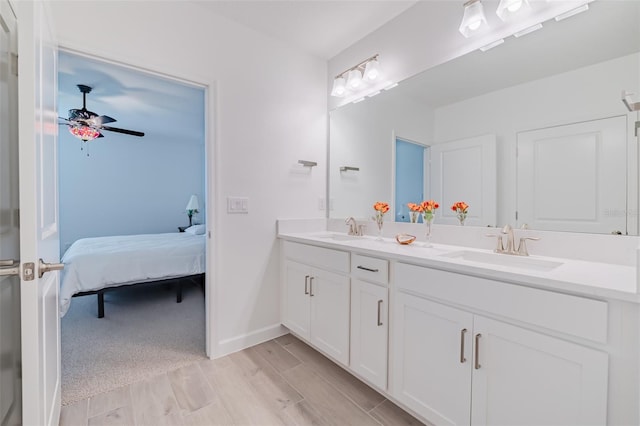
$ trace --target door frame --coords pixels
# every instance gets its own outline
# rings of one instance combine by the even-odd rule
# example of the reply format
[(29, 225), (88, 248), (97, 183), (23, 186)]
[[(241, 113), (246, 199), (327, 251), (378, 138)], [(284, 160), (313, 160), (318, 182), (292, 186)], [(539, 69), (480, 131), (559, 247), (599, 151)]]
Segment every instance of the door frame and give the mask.
[(223, 205), (220, 195), (220, 174), (219, 147), (217, 141), (216, 111), (217, 89), (216, 80), (200, 76), (190, 76), (169, 74), (143, 66), (122, 61), (111, 57), (101, 52), (91, 52), (84, 49), (77, 48), (61, 42), (58, 50), (74, 55), (113, 64), (166, 79), (204, 89), (204, 117), (205, 181), (205, 194), (207, 205), (205, 217), (207, 225), (205, 289), (205, 347), (206, 355), (212, 359), (217, 357), (220, 352), (217, 336), (218, 332), (217, 286), (219, 274), (217, 264), (219, 242), (218, 233), (213, 231), (219, 228), (219, 219), (214, 206)]

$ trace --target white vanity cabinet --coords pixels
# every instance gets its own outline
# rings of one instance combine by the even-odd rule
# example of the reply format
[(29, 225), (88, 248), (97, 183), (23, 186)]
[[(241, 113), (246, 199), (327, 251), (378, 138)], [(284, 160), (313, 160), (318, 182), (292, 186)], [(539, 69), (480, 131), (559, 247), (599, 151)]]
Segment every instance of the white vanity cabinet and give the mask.
[(351, 264), (351, 355), (350, 366), (352, 370), (378, 388), (384, 391), (387, 387), (388, 337), (388, 260), (353, 254)]
[(350, 289), (348, 273), (349, 263), (349, 253), (340, 251), (288, 242), (282, 244), (285, 257), (283, 268), (284, 278), (282, 323), (294, 333), (307, 340), (328, 355), (345, 365), (349, 364), (349, 317)]
[[(434, 423), (455, 425), (522, 424), (602, 425), (607, 423), (608, 354), (552, 335), (554, 331), (573, 330), (573, 336), (595, 340), (606, 340), (607, 313), (606, 302), (539, 290), (400, 263), (396, 267), (396, 291), (393, 312), (393, 395), (401, 402)], [(536, 312), (540, 322), (552, 327), (549, 335), (517, 325), (528, 319), (531, 312)], [(483, 315), (478, 312), (509, 314), (503, 321)], [(592, 331), (583, 322), (589, 317), (588, 323), (601, 323)], [(563, 305), (566, 312), (553, 311), (556, 305)]]

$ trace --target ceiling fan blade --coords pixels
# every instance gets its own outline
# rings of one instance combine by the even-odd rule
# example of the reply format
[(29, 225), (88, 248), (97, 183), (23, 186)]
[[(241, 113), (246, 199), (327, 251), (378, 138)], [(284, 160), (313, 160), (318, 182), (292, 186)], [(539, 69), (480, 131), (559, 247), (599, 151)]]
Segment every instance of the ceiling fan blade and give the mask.
[(92, 120), (96, 125), (100, 125), (108, 123), (116, 122), (117, 120), (111, 117), (105, 115), (101, 115), (92, 119)]
[(100, 129), (103, 130), (111, 131), (119, 133), (141, 137), (145, 135), (143, 132), (136, 131), (106, 126), (101, 126)]

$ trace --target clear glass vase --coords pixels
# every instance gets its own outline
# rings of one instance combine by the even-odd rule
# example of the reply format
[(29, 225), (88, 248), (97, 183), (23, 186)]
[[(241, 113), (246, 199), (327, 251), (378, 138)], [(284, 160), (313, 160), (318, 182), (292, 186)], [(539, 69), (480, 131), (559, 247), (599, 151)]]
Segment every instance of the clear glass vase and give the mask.
[(381, 241), (383, 240), (383, 229), (384, 221), (382, 217), (378, 218), (375, 219), (378, 230), (378, 234), (376, 240)]
[(431, 240), (430, 242), (431, 236), (432, 224), (433, 218), (428, 219), (424, 217), (424, 222), (426, 230), (425, 233), (425, 240), (424, 247), (432, 247)]
[(458, 212), (457, 217), (461, 226), (464, 226), (464, 224), (466, 217), (466, 213), (459, 213)]
[(418, 222), (419, 212), (415, 211), (411, 211), (410, 214), (410, 222), (412, 223), (416, 223)]

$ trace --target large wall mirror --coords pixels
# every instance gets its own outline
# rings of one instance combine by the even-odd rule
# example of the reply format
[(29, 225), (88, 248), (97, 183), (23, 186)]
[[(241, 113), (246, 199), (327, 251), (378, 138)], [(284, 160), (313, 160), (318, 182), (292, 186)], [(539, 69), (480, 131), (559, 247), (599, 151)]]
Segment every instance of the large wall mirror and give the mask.
[[(533, 229), (638, 235), (638, 140), (633, 132), (639, 113), (629, 111), (622, 102), (622, 91), (630, 92), (634, 101), (640, 101), (640, 2), (604, 1), (592, 3), (589, 11), (559, 22), (550, 21), (540, 30), (519, 38), (510, 37), (501, 45), (485, 52), (476, 51), (425, 71), (400, 83), (398, 87), (356, 104), (348, 104), (330, 112), (329, 194), (332, 218), (370, 218), (374, 201), (388, 201), (392, 206), (391, 215), (398, 221), (408, 221), (406, 202), (441, 197), (435, 223), (455, 223), (447, 205), (453, 201), (466, 201), (470, 206), (468, 223), (481, 226), (526, 225)], [(493, 148), (484, 154), (451, 156), (455, 161), (441, 162), (442, 152), (456, 152), (460, 146), (486, 139)], [(491, 167), (494, 176), (474, 178), (485, 172)], [(494, 156), (493, 163), (482, 156), (487, 153)]]

